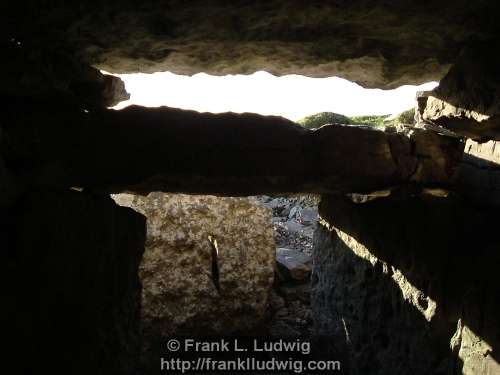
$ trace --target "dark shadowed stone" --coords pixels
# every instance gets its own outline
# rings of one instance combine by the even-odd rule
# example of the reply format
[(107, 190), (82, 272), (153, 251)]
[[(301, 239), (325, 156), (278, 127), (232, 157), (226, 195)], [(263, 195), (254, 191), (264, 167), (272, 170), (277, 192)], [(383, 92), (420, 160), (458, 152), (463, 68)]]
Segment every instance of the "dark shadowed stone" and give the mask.
[(469, 139), (465, 142), (465, 148), (463, 158), (457, 170), (456, 184), (457, 190), (464, 196), (480, 204), (500, 206), (500, 148), (499, 141), (490, 141), (483, 143), (479, 143)]
[(292, 327), (292, 326), (281, 320), (278, 320), (271, 328), (269, 333), (272, 338), (279, 339), (289, 339), (300, 338), (301, 336), (301, 332)]
[[(292, 122), (280, 117), (229, 113), (217, 114), (201, 113), (163, 107), (158, 108), (128, 107), (120, 111), (110, 110), (92, 110), (88, 112), (71, 106), (56, 109), (42, 102), (26, 103), (4, 102), (8, 145), (5, 158), (8, 163), (19, 168), (12, 172), (25, 175), (33, 185), (58, 188), (82, 187), (105, 192), (135, 191), (141, 193), (157, 191), (225, 195), (254, 195), (262, 193), (286, 193), (290, 192), (329, 193), (370, 192), (410, 182), (426, 185), (449, 183), (463, 150), (463, 144), (454, 139), (419, 130), (410, 134), (381, 131), (366, 127), (331, 125), (312, 131), (306, 130)], [(47, 119), (46, 124), (41, 125), (41, 119)]]
[(19, 42), (14, 37), (11, 41), (0, 43), (0, 52), (9, 58), (2, 66), (3, 79), (0, 88), (1, 95), (7, 95), (20, 98), (25, 98), (27, 104), (32, 96), (41, 100), (56, 96), (65, 96), (64, 101), (54, 100), (54, 104), (61, 105), (65, 102), (71, 100), (78, 103), (82, 108), (88, 109), (96, 107), (106, 108), (130, 97), (125, 88), (124, 83), (120, 78), (102, 73), (74, 56), (74, 52), (70, 46), (55, 41), (41, 48), (38, 43), (30, 41)]
[(280, 286), (279, 291), (285, 298), (287, 300), (300, 300), (301, 302), (309, 304), (310, 302), (311, 291), (311, 287), (309, 282), (305, 282), (305, 283), (285, 285)]
[(10, 240), (2, 250), (2, 263), (4, 268), (1, 279), (3, 302), (1, 314), (2, 330), (10, 347), (5, 361), (14, 365), (18, 374), (48, 373), (85, 374), (133, 374), (140, 352), (139, 328), (141, 287), (138, 276), (138, 269), (143, 250), (145, 235), (145, 218), (131, 209), (119, 207), (109, 198), (74, 192), (40, 192), (29, 194), (17, 205), (13, 215), (2, 224), (2, 229), (9, 225)]
[(10, 206), (14, 205), (15, 202), (22, 190), (19, 182), (15, 178), (12, 174), (7, 168), (4, 161), (0, 155), (0, 209)]
[(500, 328), (498, 318), (500, 314), (500, 292), (496, 268), (500, 258), (498, 242), (491, 234), (495, 232), (497, 215), (494, 209), (481, 208), (454, 198), (415, 197), (406, 199), (389, 197), (358, 204), (342, 197), (324, 197), (320, 205), (321, 222), (315, 234), (313, 256), (315, 265), (312, 277), (312, 307), (317, 334), (324, 338), (325, 355), (342, 359), (343, 369), (349, 374), (498, 374), (499, 367)]
[(494, 1), (449, 0), (417, 2), (413, 1), (361, 0), (327, 2), (321, 1), (292, 1), (285, 4), (279, 0), (251, 3), (244, 1), (217, 1), (189, 2), (180, 0), (135, 2), (131, 1), (108, 1), (104, 3), (91, 0), (83, 3), (55, 2), (40, 3), (29, 0), (21, 0), (7, 3), (3, 10), (2, 35), (19, 39), (38, 39), (40, 45), (48, 45), (55, 39), (64, 39), (77, 51), (82, 60), (110, 72), (146, 72), (169, 71), (189, 75), (201, 72), (218, 75), (239, 73), (244, 74), (265, 70), (277, 75), (298, 74), (316, 77), (340, 76), (370, 87), (388, 88), (437, 80), (444, 75), (462, 47), (498, 36), (498, 4)]

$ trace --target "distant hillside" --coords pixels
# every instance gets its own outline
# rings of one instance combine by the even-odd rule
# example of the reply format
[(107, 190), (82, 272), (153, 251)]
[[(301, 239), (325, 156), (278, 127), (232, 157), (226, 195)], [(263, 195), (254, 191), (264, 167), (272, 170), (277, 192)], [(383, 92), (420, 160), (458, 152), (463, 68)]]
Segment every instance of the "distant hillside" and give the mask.
[(314, 115), (308, 116), (303, 119), (298, 121), (299, 124), (308, 129), (318, 128), (323, 125), (335, 123), (339, 124), (360, 125), (365, 125), (378, 127), (385, 126), (394, 126), (398, 124), (414, 124), (414, 109), (412, 108), (403, 112), (392, 118), (390, 115), (376, 115), (354, 116), (350, 117), (340, 114), (332, 112), (322, 112)]

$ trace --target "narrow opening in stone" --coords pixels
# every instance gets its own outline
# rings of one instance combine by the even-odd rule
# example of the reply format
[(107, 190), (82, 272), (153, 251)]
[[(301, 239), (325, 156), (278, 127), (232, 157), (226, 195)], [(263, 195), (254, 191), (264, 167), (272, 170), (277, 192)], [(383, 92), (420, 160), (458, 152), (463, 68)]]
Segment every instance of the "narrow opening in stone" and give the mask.
[(313, 78), (296, 75), (277, 77), (263, 71), (248, 75), (213, 76), (202, 73), (191, 76), (178, 75), (168, 72), (161, 72), (150, 74), (125, 74), (117, 75), (125, 82), (125, 86), (130, 95), (130, 99), (120, 103), (113, 108), (120, 109), (133, 104), (149, 107), (166, 106), (212, 113), (231, 112), (241, 113), (248, 112), (269, 115), (277, 115), (296, 121), (321, 112), (333, 112), (347, 116), (359, 116), (376, 115), (382, 120), (414, 107), (416, 92), (430, 90), (437, 86), (437, 82), (430, 82), (417, 86), (402, 86), (393, 90), (366, 89), (353, 82), (337, 77)]
[(219, 261), (218, 256), (219, 258), (219, 252), (218, 248), (217, 241), (213, 236), (209, 235), (208, 240), (211, 246), (211, 260), (212, 264), (211, 271), (211, 275), (213, 283), (217, 291), (220, 292), (220, 281)]

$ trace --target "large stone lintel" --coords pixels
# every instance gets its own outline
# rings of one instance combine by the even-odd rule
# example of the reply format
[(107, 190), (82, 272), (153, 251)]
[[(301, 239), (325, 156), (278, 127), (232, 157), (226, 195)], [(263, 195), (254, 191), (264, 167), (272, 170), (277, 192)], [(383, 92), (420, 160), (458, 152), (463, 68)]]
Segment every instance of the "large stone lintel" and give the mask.
[(306, 130), (286, 119), (249, 114), (207, 114), (162, 107), (158, 108), (129, 107), (120, 111), (110, 110), (89, 111), (39, 106), (23, 113), (13, 109), (8, 116), (6, 162), (30, 184), (63, 188), (78, 187), (107, 192), (130, 191), (144, 193), (153, 191), (199, 193), (222, 195), (251, 195), (263, 193), (340, 193), (373, 191), (411, 182), (427, 185), (448, 184), (454, 172), (454, 167), (461, 157), (463, 146), (459, 141), (420, 130), (409, 135), (395, 132), (385, 132), (363, 127), (332, 125), (313, 131)]

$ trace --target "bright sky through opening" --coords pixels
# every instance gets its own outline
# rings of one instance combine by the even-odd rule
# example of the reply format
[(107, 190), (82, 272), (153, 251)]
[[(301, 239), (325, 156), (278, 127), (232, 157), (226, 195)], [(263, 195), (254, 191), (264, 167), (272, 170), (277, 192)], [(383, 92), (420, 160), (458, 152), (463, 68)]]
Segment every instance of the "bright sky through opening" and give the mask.
[(212, 76), (202, 73), (191, 76), (182, 76), (167, 72), (148, 74), (123, 74), (118, 76), (124, 80), (127, 90), (131, 95), (131, 99), (120, 103), (114, 108), (119, 109), (132, 104), (151, 107), (164, 106), (195, 110), (201, 112), (251, 112), (266, 115), (277, 115), (296, 121), (313, 114), (326, 111), (339, 113), (350, 116), (357, 115), (375, 115), (396, 114), (414, 106), (416, 92), (434, 88), (438, 83), (432, 82), (417, 86), (403, 86), (393, 90), (365, 89), (354, 83), (337, 77), (323, 78), (312, 78), (295, 75), (276, 77), (266, 72), (259, 71), (251, 75)]

